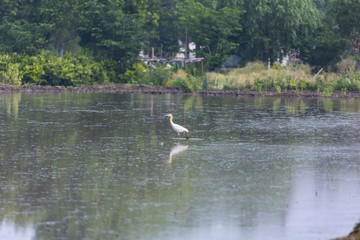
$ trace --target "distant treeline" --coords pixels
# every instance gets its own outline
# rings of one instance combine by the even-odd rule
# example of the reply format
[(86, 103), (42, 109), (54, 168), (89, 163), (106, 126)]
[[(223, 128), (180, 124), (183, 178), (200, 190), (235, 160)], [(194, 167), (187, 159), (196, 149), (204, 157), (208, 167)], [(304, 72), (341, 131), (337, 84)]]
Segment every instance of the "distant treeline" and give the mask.
[[(28, 0), (0, 0), (0, 81), (18, 83), (16, 79), (17, 73), (22, 83), (62, 85), (91, 84), (98, 81), (125, 82), (129, 81), (129, 70), (135, 72), (134, 64), (141, 50), (150, 55), (153, 47), (157, 57), (170, 58), (179, 52), (179, 48), (183, 47), (188, 51), (188, 44), (192, 42), (196, 43), (195, 56), (204, 58), (205, 69), (209, 71), (219, 69), (230, 55), (237, 55), (241, 58), (240, 67), (249, 62), (258, 61), (274, 63), (284, 56), (294, 54), (296, 58), (311, 65), (315, 72), (321, 68), (326, 70), (335, 65), (344, 55), (358, 59), (360, 46), (360, 0), (198, 0)], [(58, 68), (66, 71), (57, 73)], [(180, 40), (184, 46), (178, 45)]]

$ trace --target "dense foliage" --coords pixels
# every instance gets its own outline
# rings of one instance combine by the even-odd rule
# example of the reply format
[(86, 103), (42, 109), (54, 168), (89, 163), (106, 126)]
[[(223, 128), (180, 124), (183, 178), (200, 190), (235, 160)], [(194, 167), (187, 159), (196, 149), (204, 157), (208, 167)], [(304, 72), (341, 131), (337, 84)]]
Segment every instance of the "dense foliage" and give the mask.
[(96, 83), (116, 82), (118, 78), (116, 71), (116, 65), (112, 62), (108, 60), (100, 61), (95, 61), (92, 56), (88, 56), (84, 54), (80, 54), (73, 56), (66, 54), (62, 57), (49, 51), (41, 51), (38, 55), (30, 56), (17, 53), (0, 55), (0, 64), (1, 68), (0, 75), (0, 79), (5, 83), (16, 85), (25, 84), (48, 85), (58, 86), (59, 85), (65, 86), (90, 85)]
[(238, 0), (134, 0), (130, 1), (120, 0), (38, 0), (34, 1), (14, 0), (0, 0), (0, 78), (1, 82), (16, 84), (44, 84), (69, 86), (108, 82), (117, 82), (166, 84), (166, 79), (154, 80), (154, 76), (165, 74), (167, 80), (172, 73), (162, 65), (149, 69), (136, 61), (141, 50), (146, 54), (151, 55), (151, 49), (155, 48), (155, 55), (159, 57), (170, 58), (179, 52), (180, 46), (185, 49), (185, 55), (189, 56), (189, 42), (196, 42), (195, 52), (197, 57), (204, 57), (205, 70), (216, 70), (221, 68), (230, 54), (240, 56), (242, 66), (251, 61), (258, 61), (274, 63), (283, 57), (295, 53), (297, 58), (310, 64), (316, 70), (323, 68), (327, 71), (332, 67), (346, 55), (351, 55), (356, 61), (360, 53), (360, 0), (256, 0), (252, 1)]

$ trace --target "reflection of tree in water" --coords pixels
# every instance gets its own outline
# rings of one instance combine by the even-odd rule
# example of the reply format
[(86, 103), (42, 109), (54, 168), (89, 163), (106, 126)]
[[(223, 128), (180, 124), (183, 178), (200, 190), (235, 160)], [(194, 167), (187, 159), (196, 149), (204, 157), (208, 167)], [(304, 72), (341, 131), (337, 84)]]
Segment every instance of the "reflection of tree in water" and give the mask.
[(21, 100), (21, 93), (14, 93), (10, 94), (6, 94), (4, 97), (6, 108), (6, 112), (8, 117), (12, 116), (16, 119), (18, 118), (19, 104)]

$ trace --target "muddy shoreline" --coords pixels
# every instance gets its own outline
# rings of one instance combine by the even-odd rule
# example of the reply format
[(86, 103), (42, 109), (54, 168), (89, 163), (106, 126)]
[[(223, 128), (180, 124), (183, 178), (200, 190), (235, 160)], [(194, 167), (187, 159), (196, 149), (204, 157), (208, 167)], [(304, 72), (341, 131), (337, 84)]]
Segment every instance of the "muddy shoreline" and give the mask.
[(333, 91), (333, 95), (329, 96), (322, 92), (306, 90), (302, 91), (292, 91), (290, 90), (279, 93), (275, 90), (267, 90), (261, 93), (254, 90), (240, 90), (236, 89), (216, 90), (201, 90), (196, 93), (190, 93), (182, 91), (179, 87), (174, 87), (148, 86), (142, 85), (137, 86), (126, 84), (110, 84), (106, 85), (98, 85), (74, 87), (67, 88), (60, 86), (49, 86), (27, 85), (22, 86), (0, 85), (0, 93), (12, 93), (16, 92), (31, 93), (63, 93), (67, 92), (82, 93), (120, 93), (158, 94), (173, 94), (188, 95), (211, 96), (222, 96), (245, 97), (270, 97), (293, 98), (325, 98), (348, 99), (360, 99), (360, 92), (348, 91)]

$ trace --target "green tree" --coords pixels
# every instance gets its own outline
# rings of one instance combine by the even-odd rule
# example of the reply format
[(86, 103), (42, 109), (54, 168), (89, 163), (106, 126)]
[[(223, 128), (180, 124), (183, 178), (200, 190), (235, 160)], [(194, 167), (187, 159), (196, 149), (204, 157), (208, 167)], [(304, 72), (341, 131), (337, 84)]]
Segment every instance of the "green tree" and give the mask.
[(40, 1), (35, 1), (30, 4), (29, 1), (21, 0), (14, 1), (10, 0), (0, 0), (0, 52), (14, 52), (32, 54), (36, 53), (37, 50), (44, 47), (47, 41), (47, 35), (50, 30), (48, 26), (40, 21), (41, 16), (39, 12)]
[(257, 60), (273, 62), (287, 54), (293, 49), (298, 49), (307, 42), (312, 40), (311, 38), (317, 29), (319, 24), (319, 13), (313, 1), (309, 0), (276, 0), (272, 1), (264, 0), (244, 1), (244, 8), (246, 12), (243, 18), (243, 23), (244, 33), (240, 41), (241, 46), (240, 50), (244, 61), (252, 61)]
[[(93, 1), (84, 1), (81, 6), (81, 22), (80, 27), (81, 45), (92, 50), (94, 54), (100, 56), (118, 61), (124, 66), (131, 64), (136, 58), (145, 42), (148, 37), (149, 24), (156, 23), (156, 16), (135, 10), (136, 5), (131, 8), (122, 1), (113, 0), (101, 1), (95, 0)], [(149, 18), (153, 20), (153, 21), (149, 23)]]
[(209, 69), (214, 69), (222, 65), (226, 60), (229, 54), (237, 48), (238, 46), (237, 40), (242, 30), (240, 20), (243, 11), (226, 7), (218, 10), (207, 8), (205, 9), (204, 14), (200, 16), (200, 25), (194, 38), (197, 45), (197, 52), (198, 56), (203, 56), (206, 58), (206, 62)]
[(333, 19), (332, 23), (335, 30), (347, 37), (351, 39), (355, 38), (359, 38), (360, 34), (360, 0), (330, 0), (327, 12), (326, 20)]
[[(333, 34), (337, 35), (336, 39), (340, 42), (347, 42), (351, 45), (345, 45), (346, 47), (350, 46), (350, 52), (347, 54), (358, 56), (360, 56), (360, 0), (346, 0), (342, 1), (336, 0), (332, 0), (329, 4), (326, 14), (327, 29)], [(328, 25), (331, 21), (332, 25)]]
[(183, 30), (180, 26), (178, 17), (176, 14), (176, 7), (179, 1), (175, 0), (169, 0), (165, 1), (155, 0), (153, 1), (148, 1), (153, 3), (148, 9), (149, 12), (151, 12), (158, 17), (156, 29), (153, 29), (153, 33), (148, 40), (147, 45), (143, 45), (143, 49), (146, 53), (150, 54), (152, 46), (153, 48), (154, 46), (157, 56), (161, 56), (166, 58), (170, 58), (176, 54), (179, 50), (179, 45), (178, 40), (183, 39), (184, 37)]
[(317, 37), (316, 37), (314, 46), (311, 52), (310, 63), (320, 67), (325, 67), (333, 64), (339, 60), (341, 55), (348, 54), (357, 56), (360, 54), (358, 45), (360, 41), (360, 0), (347, 0), (343, 1), (337, 0), (329, 0), (322, 22), (322, 26)]
[[(210, 7), (205, 6), (201, 3), (193, 0), (185, 0), (177, 5), (176, 13), (179, 19), (179, 29), (183, 34), (181, 39), (185, 44), (186, 49), (188, 49), (187, 44), (191, 41), (196, 42), (196, 50), (197, 56), (206, 58), (206, 62), (208, 69), (214, 69), (222, 65), (225, 61), (229, 53), (237, 47), (237, 38), (241, 31), (241, 25), (240, 21), (243, 11), (233, 8), (226, 7), (219, 9), (214, 8), (218, 4), (210, 4)], [(209, 5), (209, 1), (203, 1), (207, 5)]]
[(47, 49), (55, 50), (57, 52), (62, 56), (67, 52), (74, 53), (78, 52), (80, 49), (79, 43), (80, 39), (78, 32), (79, 22), (79, 18), (77, 10), (79, 9), (78, 1), (72, 0), (41, 0), (40, 12), (42, 19), (41, 18), (42, 23), (47, 25), (49, 29), (49, 33), (47, 37)]

